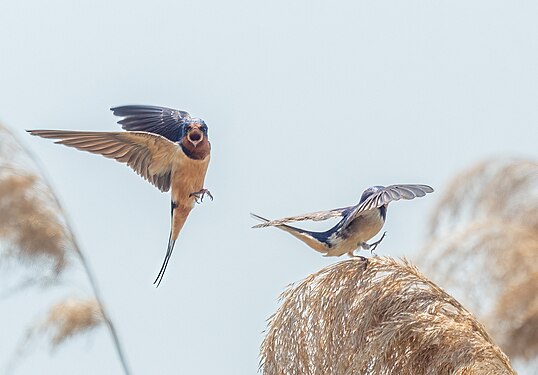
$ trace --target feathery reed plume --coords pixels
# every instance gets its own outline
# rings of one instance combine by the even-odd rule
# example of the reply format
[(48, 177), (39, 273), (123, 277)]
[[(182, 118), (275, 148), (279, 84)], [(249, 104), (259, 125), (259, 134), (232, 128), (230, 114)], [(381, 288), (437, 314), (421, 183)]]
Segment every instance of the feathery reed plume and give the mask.
[(486, 326), (491, 334), (509, 356), (525, 361), (538, 358), (538, 296), (536, 292), (538, 283), (538, 162), (527, 160), (502, 160), (495, 159), (481, 162), (456, 176), (450, 184), (433, 213), (431, 236), (420, 257), (427, 273), (461, 299), (465, 304)]
[(529, 296), (528, 293), (533, 290), (536, 294), (538, 283), (538, 273), (535, 273), (527, 278), (510, 286), (509, 290), (502, 294), (496, 304), (492, 315), (502, 323), (497, 328), (499, 339), (499, 344), (504, 347), (509, 355), (518, 356), (525, 360), (536, 359), (536, 353), (538, 353), (538, 341), (536, 337), (538, 334), (538, 299), (534, 296)]
[(507, 220), (513, 224), (517, 224), (538, 229), (538, 217), (536, 213), (538, 209), (538, 162), (530, 160), (516, 159), (491, 159), (478, 163), (454, 177), (447, 187), (433, 212), (430, 229), (430, 236), (440, 236), (447, 225), (450, 232), (454, 226), (479, 218), (487, 218), (492, 216)]
[(50, 308), (46, 318), (38, 327), (38, 331), (48, 331), (52, 333), (51, 339), (51, 343), (56, 346), (62, 343), (67, 339), (73, 336), (90, 330), (97, 327), (105, 321), (99, 304), (95, 299), (79, 300), (81, 299), (66, 299), (55, 304)]
[[(80, 262), (86, 273), (102, 318), (110, 333), (117, 353), (125, 374), (130, 374), (126, 359), (114, 325), (105, 310), (97, 283), (86, 259), (77, 241), (66, 214), (38, 165), (38, 161), (24, 148), (6, 128), (0, 125), (0, 239), (8, 243), (8, 254), (15, 254), (16, 258), (26, 261), (36, 261), (43, 258), (51, 258), (55, 260), (55, 274), (57, 275), (65, 268), (67, 255), (74, 255)], [(20, 285), (36, 285), (28, 280)], [(42, 277), (34, 279), (41, 281)], [(63, 311), (76, 311), (72, 309)]]
[(41, 272), (49, 271), (50, 277), (56, 277), (66, 266), (68, 256), (67, 248), (71, 246), (71, 239), (66, 231), (65, 224), (60, 211), (54, 200), (52, 191), (36, 170), (32, 168), (32, 163), (10, 133), (4, 128), (0, 126), (0, 238), (4, 243), (3, 258), (15, 258), (25, 263), (40, 263)]
[(71, 298), (59, 301), (50, 307), (48, 313), (29, 329), (26, 335), (18, 346), (15, 354), (5, 369), (5, 373), (11, 374), (22, 357), (28, 352), (30, 344), (34, 342), (37, 338), (48, 336), (51, 346), (55, 348), (70, 338), (90, 331), (104, 323), (104, 318), (98, 301), (94, 299), (77, 299)]
[(357, 259), (346, 260), (327, 267), (308, 277), (282, 294), (280, 309), (269, 319), (267, 333), (261, 347), (261, 366), (264, 374), (418, 374), (513, 374), (508, 358), (493, 343), (481, 324), (457, 301), (422, 275), (416, 268), (406, 261), (397, 261), (391, 258), (373, 257), (366, 263)]

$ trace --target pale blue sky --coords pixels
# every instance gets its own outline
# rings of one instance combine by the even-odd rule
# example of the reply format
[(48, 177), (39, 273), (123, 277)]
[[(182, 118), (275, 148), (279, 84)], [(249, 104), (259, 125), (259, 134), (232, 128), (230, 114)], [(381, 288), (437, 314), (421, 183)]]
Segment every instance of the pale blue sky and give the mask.
[[(535, 155), (538, 141), (538, 3), (531, 1), (384, 1), (314, 1), (82, 1), (5, 1), (0, 4), (0, 122), (10, 128), (42, 160), (95, 272), (135, 374), (185, 373), (190, 374), (252, 374), (257, 371), (259, 346), (266, 319), (276, 310), (278, 296), (287, 285), (340, 259), (322, 257), (292, 237), (275, 229), (251, 230), (250, 211), (273, 218), (354, 204), (364, 188), (375, 184), (428, 183), (440, 192), (453, 174), (484, 157), (495, 155)], [(164, 255), (169, 232), (169, 195), (162, 194), (123, 165), (26, 135), (24, 129), (46, 128), (88, 130), (119, 130), (108, 107), (126, 104), (157, 104), (185, 110), (207, 121), (214, 151), (206, 182), (216, 199), (195, 208), (179, 239), (161, 288), (152, 285)], [(76, 339), (53, 353), (38, 349), (16, 373), (109, 374), (120, 372), (108, 335), (102, 330), (87, 338)], [(428, 216), (439, 194), (419, 200), (392, 204), (388, 213), (387, 236), (377, 253), (413, 258), (424, 237)], [(0, 301), (0, 366), (8, 358), (26, 323), (42, 311), (27, 295)], [(60, 296), (84, 293), (87, 289), (80, 272), (72, 274)]]

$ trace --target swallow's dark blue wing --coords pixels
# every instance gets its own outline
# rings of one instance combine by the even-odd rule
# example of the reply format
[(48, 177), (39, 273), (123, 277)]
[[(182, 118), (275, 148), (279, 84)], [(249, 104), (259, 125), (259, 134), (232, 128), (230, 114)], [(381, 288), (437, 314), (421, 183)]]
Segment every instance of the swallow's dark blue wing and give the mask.
[(431, 193), (435, 190), (428, 185), (414, 184), (399, 184), (397, 185), (391, 185), (378, 190), (377, 192), (369, 196), (363, 201), (350, 210), (347, 216), (342, 222), (342, 226), (346, 226), (363, 213), (383, 206), (389, 204), (390, 202), (397, 201), (402, 199), (409, 200), (419, 197), (424, 197), (427, 193)]
[(121, 124), (123, 129), (129, 131), (144, 131), (160, 135), (168, 139), (173, 142), (178, 142), (181, 136), (181, 128), (184, 123), (190, 119), (190, 115), (187, 112), (164, 107), (141, 105), (130, 105), (111, 108), (113, 114), (124, 118), (117, 123)]

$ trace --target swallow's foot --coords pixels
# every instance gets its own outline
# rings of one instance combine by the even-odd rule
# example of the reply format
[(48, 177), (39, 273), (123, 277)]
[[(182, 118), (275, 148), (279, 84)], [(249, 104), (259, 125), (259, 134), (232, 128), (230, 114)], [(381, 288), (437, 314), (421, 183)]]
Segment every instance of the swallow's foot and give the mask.
[(195, 198), (196, 203), (202, 203), (205, 196), (205, 195), (209, 196), (209, 197), (213, 202), (213, 197), (209, 190), (204, 188), (200, 190), (201, 191), (191, 193), (190, 196)]
[(366, 257), (358, 255), (355, 255), (353, 251), (351, 251), (347, 253), (351, 258), (358, 258), (362, 261), (366, 262), (369, 260)]
[(371, 251), (372, 255), (374, 251), (377, 247), (382, 241), (385, 237), (386, 235), (386, 231), (385, 231), (382, 236), (379, 240), (371, 244), (366, 244), (368, 245), (368, 249)]
[(359, 242), (357, 246), (365, 250), (369, 250), (371, 249), (371, 245), (365, 242), (361, 242), (360, 244)]

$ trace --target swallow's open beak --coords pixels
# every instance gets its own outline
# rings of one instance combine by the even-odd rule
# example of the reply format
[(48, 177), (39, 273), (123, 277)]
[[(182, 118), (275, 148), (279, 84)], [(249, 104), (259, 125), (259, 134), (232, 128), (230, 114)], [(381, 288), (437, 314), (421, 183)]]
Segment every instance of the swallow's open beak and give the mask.
[(188, 133), (187, 137), (188, 141), (195, 147), (203, 140), (203, 133), (198, 129), (193, 129)]

